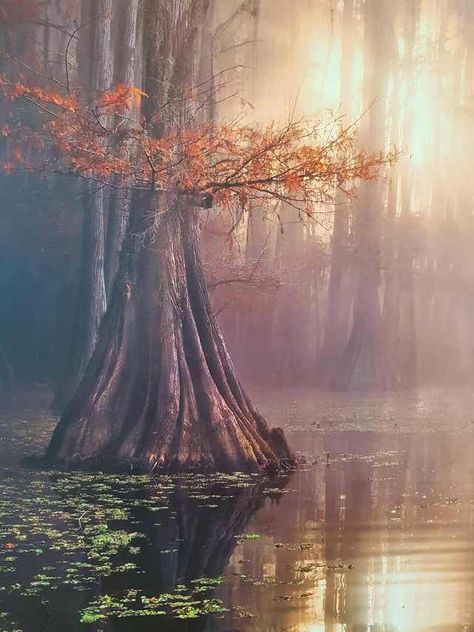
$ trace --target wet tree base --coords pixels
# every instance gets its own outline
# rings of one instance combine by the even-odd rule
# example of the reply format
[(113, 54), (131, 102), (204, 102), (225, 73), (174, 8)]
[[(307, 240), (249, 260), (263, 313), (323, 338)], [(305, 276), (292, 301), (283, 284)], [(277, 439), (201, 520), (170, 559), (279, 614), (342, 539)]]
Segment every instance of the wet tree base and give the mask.
[(108, 458), (104, 455), (85, 458), (75, 455), (66, 460), (58, 460), (45, 455), (35, 455), (24, 458), (24, 465), (32, 468), (49, 469), (64, 471), (82, 471), (103, 472), (117, 474), (148, 474), (154, 476), (166, 474), (214, 474), (218, 473), (231, 474), (238, 472), (260, 474), (264, 476), (272, 477), (295, 472), (304, 461), (294, 456), (290, 456), (275, 460), (269, 461), (257, 468), (219, 468), (208, 462), (199, 462), (192, 466), (183, 466), (176, 462), (155, 464), (151, 465), (140, 459), (131, 459), (125, 460)]
[(276, 473), (294, 468), (296, 460), (281, 428), (271, 428), (254, 407), (238, 379), (212, 308), (200, 258), (196, 218), (190, 208), (169, 210), (162, 219), (162, 233), (152, 245), (144, 244), (131, 237), (129, 255), (123, 259), (120, 280), (115, 284), (108, 310), (102, 322), (99, 341), (79, 388), (64, 412), (52, 438), (47, 454), (52, 464), (72, 469), (133, 471), (150, 473), (217, 472)]

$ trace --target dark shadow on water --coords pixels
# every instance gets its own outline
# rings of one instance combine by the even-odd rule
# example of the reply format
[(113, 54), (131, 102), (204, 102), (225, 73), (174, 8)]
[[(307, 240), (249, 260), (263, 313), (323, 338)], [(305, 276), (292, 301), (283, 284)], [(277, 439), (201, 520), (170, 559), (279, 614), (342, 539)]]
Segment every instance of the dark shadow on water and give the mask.
[[(286, 486), (289, 477), (280, 477), (271, 482), (272, 490), (268, 492), (269, 480), (265, 479), (253, 484), (243, 483), (241, 488), (235, 487), (227, 488), (225, 483), (211, 484), (194, 489), (190, 478), (184, 486), (177, 480), (168, 498), (168, 503), (155, 512), (144, 506), (150, 495), (146, 488), (127, 496), (127, 504), (133, 508), (127, 521), (115, 521), (108, 526), (114, 529), (134, 530), (141, 534), (140, 552), (132, 558), (138, 569), (105, 577), (95, 585), (84, 590), (63, 586), (47, 592), (42, 596), (27, 597), (10, 594), (7, 590), (0, 594), (0, 610), (8, 611), (22, 632), (82, 632), (89, 630), (96, 632), (199, 632), (214, 628), (208, 620), (220, 616), (205, 614), (193, 619), (184, 620), (169, 616), (129, 616), (125, 618), (113, 617), (87, 625), (80, 624), (80, 612), (100, 595), (122, 595), (130, 589), (137, 589), (140, 594), (157, 597), (164, 593), (172, 593), (178, 585), (192, 587), (195, 579), (221, 577), (238, 541), (237, 536), (243, 534), (250, 520), (269, 496), (277, 503), (279, 499), (279, 490)], [(37, 565), (28, 563), (18, 564), (16, 581), (29, 582), (33, 575), (43, 572), (44, 567), (53, 562), (55, 556), (46, 551)], [(71, 554), (70, 562), (85, 560), (84, 556)], [(213, 599), (215, 588), (211, 588), (202, 598)], [(54, 488), (55, 477), (62, 474), (55, 473), (50, 477)], [(126, 559), (119, 556), (118, 561), (122, 564)]]

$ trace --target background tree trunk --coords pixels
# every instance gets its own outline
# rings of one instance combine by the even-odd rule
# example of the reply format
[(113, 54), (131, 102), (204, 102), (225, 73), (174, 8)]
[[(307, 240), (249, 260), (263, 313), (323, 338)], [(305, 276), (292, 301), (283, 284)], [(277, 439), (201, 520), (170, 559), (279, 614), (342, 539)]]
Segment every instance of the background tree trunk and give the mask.
[[(117, 58), (115, 77), (116, 83), (141, 88), (141, 79), (138, 74), (139, 66), (138, 52), (139, 0), (115, 0), (118, 6), (119, 18), (115, 35), (116, 39)], [(118, 271), (119, 259), (120, 252), (125, 235), (131, 196), (131, 192), (125, 188), (111, 190), (105, 249), (104, 273), (107, 294), (109, 294)], [(130, 126), (126, 119), (121, 119), (122, 129)], [(133, 148), (129, 146), (128, 151), (132, 154)]]
[[(379, 292), (380, 283), (381, 233), (380, 222), (383, 206), (383, 200), (380, 182), (361, 184), (354, 221), (355, 253), (357, 268), (357, 282), (351, 335), (332, 381), (332, 387), (339, 390), (384, 390), (399, 387), (399, 378), (392, 358), (388, 352), (383, 335), (382, 320)], [(386, 20), (389, 8), (388, 0), (367, 0), (365, 9), (366, 48), (365, 106), (370, 109), (368, 116), (368, 126), (361, 138), (365, 148), (383, 147), (385, 143), (385, 117), (387, 106), (386, 100), (393, 40), (392, 23)]]
[[(104, 267), (105, 247), (105, 213), (109, 194), (105, 187), (91, 182), (86, 182), (84, 186), (84, 195), (85, 201), (82, 238), (82, 250), (76, 316), (73, 325), (71, 346), (66, 368), (58, 384), (52, 406), (56, 409), (62, 409), (75, 391), (95, 348), (98, 338), (100, 324), (106, 309), (106, 293)], [(113, 57), (112, 26), (113, 0), (94, 0), (93, 4), (84, 1), (82, 18), (84, 39), (79, 61), (88, 71), (82, 70), (81, 75), (90, 79), (89, 94), (95, 94), (110, 87), (113, 79)], [(91, 40), (92, 48), (86, 46)], [(92, 39), (88, 32), (92, 28)]]
[[(348, 201), (342, 193), (338, 192), (336, 198), (331, 248), (331, 255), (326, 314), (322, 349), (318, 365), (318, 381), (322, 386), (327, 386), (331, 380), (347, 341), (347, 316), (350, 306), (350, 298), (344, 290), (343, 283), (344, 272), (347, 268), (347, 256), (349, 244), (349, 227), (350, 213)], [(343, 20), (341, 70), (341, 105), (344, 115), (348, 115), (350, 92), (352, 54), (354, 41), (353, 32), (353, 0), (344, 0), (343, 15)]]

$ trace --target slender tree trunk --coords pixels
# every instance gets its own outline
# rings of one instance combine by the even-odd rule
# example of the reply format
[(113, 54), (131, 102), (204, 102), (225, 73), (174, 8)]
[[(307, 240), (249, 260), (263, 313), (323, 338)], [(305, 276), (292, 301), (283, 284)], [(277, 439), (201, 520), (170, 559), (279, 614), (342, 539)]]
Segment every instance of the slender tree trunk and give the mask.
[[(157, 196), (151, 189), (148, 194), (136, 193), (133, 200), (127, 237), (122, 254), (119, 273), (101, 329), (100, 338), (83, 380), (54, 433), (48, 452), (50, 460), (63, 465), (78, 467), (132, 467), (147, 471), (156, 470), (179, 471), (190, 470), (255, 471), (277, 468), (294, 460), (280, 428), (271, 430), (254, 408), (239, 383), (212, 310), (202, 268), (199, 250), (199, 212), (171, 196)], [(171, 0), (165, 5), (149, 0), (145, 18), (146, 37), (147, 115), (151, 115), (161, 101), (182, 103), (182, 110), (175, 110), (172, 124), (178, 125), (189, 119), (188, 91), (195, 75), (195, 43), (207, 6), (206, 0)]]
[[(332, 387), (339, 390), (385, 390), (399, 387), (399, 377), (383, 336), (382, 317), (379, 293), (381, 273), (380, 266), (381, 248), (381, 235), (380, 222), (382, 206), (381, 184), (377, 183), (363, 183), (357, 203), (354, 224), (357, 272), (358, 277), (351, 334), (332, 381)], [(370, 148), (384, 145), (385, 133), (386, 93), (390, 70), (391, 48), (389, 44), (393, 41), (392, 24), (386, 22), (388, 0), (366, 0), (366, 75), (365, 100), (367, 107), (372, 104), (365, 136), (365, 145)], [(373, 103), (374, 98), (379, 98), (379, 102)]]
[[(105, 245), (105, 214), (108, 197), (108, 192), (103, 186), (90, 182), (86, 182), (84, 188), (85, 203), (82, 238), (82, 250), (76, 316), (73, 326), (72, 341), (66, 369), (57, 387), (53, 402), (53, 408), (60, 409), (66, 404), (78, 386), (98, 340), (100, 324), (106, 309), (106, 293), (104, 269)], [(112, 17), (113, 0), (94, 0), (93, 6), (84, 1), (83, 12), (84, 36), (88, 43), (91, 37), (87, 32), (87, 24), (92, 30), (92, 50), (83, 44), (80, 62), (89, 68), (90, 93), (94, 94), (111, 86), (113, 75)], [(88, 73), (82, 70), (83, 77)]]
[(371, 192), (366, 191), (359, 200), (360, 207), (357, 214), (356, 230), (361, 238), (358, 241), (358, 277), (351, 334), (337, 372), (334, 376), (332, 387), (338, 390), (353, 390), (388, 389), (393, 386), (389, 359), (386, 355), (385, 342), (383, 336), (382, 319), (379, 296), (380, 274), (379, 227), (375, 216), (379, 211), (378, 204), (374, 210), (375, 201)]
[(416, 239), (413, 228), (410, 224), (409, 218), (407, 218), (408, 224), (400, 250), (400, 257), (402, 266), (400, 284), (400, 344), (398, 352), (398, 363), (401, 385), (406, 388), (415, 387), (418, 381), (418, 360), (415, 303), (414, 254), (414, 239)]
[[(278, 258), (275, 265), (280, 266), (278, 275), (282, 280), (276, 298), (276, 306), (272, 330), (271, 359), (275, 374), (274, 378), (277, 384), (282, 385), (301, 384), (309, 374), (307, 361), (313, 359), (308, 352), (309, 320), (311, 295), (310, 288), (312, 283), (306, 270), (304, 282), (297, 277), (306, 262), (305, 226), (298, 219), (295, 209), (288, 206), (282, 206), (280, 214), (283, 225), (282, 231), (278, 236)], [(289, 267), (285, 272), (284, 266)]]
[[(405, 157), (401, 183), (401, 210), (398, 252), (399, 286), (398, 309), (399, 309), (397, 346), (396, 350), (401, 386), (408, 388), (416, 385), (418, 369), (415, 302), (414, 263), (416, 244), (416, 226), (413, 220), (412, 197), (415, 187), (413, 170), (408, 157)], [(415, 88), (415, 42), (420, 6), (420, 1), (416, 0), (406, 7), (405, 24), (405, 56), (403, 67), (409, 92)], [(413, 137), (413, 113), (408, 109), (404, 126), (404, 131), (409, 142)]]
[[(400, 277), (398, 266), (397, 248), (399, 243), (398, 229), (399, 223), (397, 215), (399, 206), (399, 193), (401, 177), (398, 166), (391, 169), (390, 180), (388, 187), (387, 204), (383, 227), (383, 279), (384, 283), (383, 294), (383, 335), (390, 353), (397, 355), (399, 339)], [(400, 121), (401, 98), (400, 89), (404, 75), (398, 51), (395, 50), (393, 77), (394, 88), (391, 103), (391, 143), (397, 146), (401, 146)]]
[[(346, 313), (349, 309), (349, 298), (344, 291), (343, 284), (344, 273), (347, 267), (347, 255), (349, 236), (349, 207), (344, 195), (339, 192), (336, 197), (336, 209), (334, 214), (329, 281), (323, 345), (318, 364), (318, 383), (326, 386), (330, 383), (347, 341), (346, 320)], [(351, 73), (351, 63), (353, 51), (353, 0), (344, 0), (341, 71), (341, 105), (346, 115), (349, 105)]]
[[(245, 374), (258, 381), (268, 378), (273, 363), (270, 357), (270, 351), (272, 347), (272, 336), (268, 323), (267, 303), (257, 300), (247, 307), (239, 316), (242, 322), (241, 327), (239, 344), (243, 350)], [(272, 254), (272, 241), (270, 233), (271, 226), (261, 208), (255, 208), (248, 218), (245, 248), (245, 260), (248, 267), (267, 270), (271, 264)]]
[[(137, 40), (139, 13), (139, 0), (116, 0), (120, 11), (117, 38), (118, 60), (116, 66), (115, 79), (117, 83), (130, 86), (142, 87), (137, 75)], [(130, 190), (122, 188), (112, 190), (108, 218), (104, 266), (105, 280), (107, 293), (109, 294), (118, 271), (119, 255), (125, 235), (131, 196)], [(122, 120), (122, 127), (127, 127), (127, 120)], [(129, 154), (133, 151), (132, 147), (128, 147)]]
[(2, 346), (0, 344), (0, 393), (2, 396), (2, 400), (9, 395), (11, 391), (14, 384), (14, 371), (12, 366)]
[(399, 312), (400, 290), (397, 250), (398, 239), (397, 234), (398, 222), (397, 217), (398, 195), (399, 178), (398, 173), (393, 173), (389, 186), (387, 210), (384, 225), (384, 250), (383, 254), (384, 266), (384, 285), (383, 318), (384, 337), (388, 348), (394, 353), (398, 353), (399, 325)]
[(327, 385), (331, 380), (347, 341), (347, 334), (345, 326), (346, 320), (346, 312), (349, 308), (348, 301), (349, 297), (344, 293), (343, 282), (344, 273), (347, 268), (347, 255), (349, 236), (349, 214), (347, 203), (342, 201), (342, 196), (337, 196), (340, 207), (335, 211), (331, 250), (331, 258), (323, 345), (318, 365), (318, 382), (322, 385)]

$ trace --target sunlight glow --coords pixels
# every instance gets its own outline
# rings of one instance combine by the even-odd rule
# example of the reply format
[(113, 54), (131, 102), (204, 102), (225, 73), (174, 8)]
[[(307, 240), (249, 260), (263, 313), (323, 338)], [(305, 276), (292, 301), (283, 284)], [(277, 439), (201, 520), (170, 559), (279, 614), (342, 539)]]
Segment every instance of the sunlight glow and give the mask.
[[(380, 96), (387, 104), (387, 116), (391, 126), (390, 141), (396, 144), (403, 153), (400, 163), (403, 169), (416, 175), (416, 190), (412, 194), (417, 203), (416, 213), (433, 213), (433, 203), (439, 206), (438, 213), (442, 213), (443, 205), (439, 205), (443, 195), (451, 196), (450, 186), (454, 182), (462, 197), (464, 189), (471, 191), (471, 179), (464, 170), (467, 163), (466, 155), (471, 149), (471, 127), (465, 114), (469, 101), (463, 110), (461, 104), (472, 76), (466, 70), (460, 35), (463, 31), (458, 16), (450, 15), (443, 4), (432, 0), (423, 0), (411, 36), (409, 20), (414, 19), (408, 2), (406, 16), (394, 25), (395, 58), (390, 62), (391, 74), (387, 78), (386, 88)], [(363, 91), (366, 69), (364, 65), (364, 40), (360, 25), (363, 18), (356, 11), (352, 17), (353, 23), (350, 56), (344, 63), (343, 54), (343, 3), (338, 3), (338, 12), (330, 21), (327, 15), (320, 14), (313, 34), (309, 29), (305, 35), (308, 41), (309, 69), (304, 79), (299, 109), (305, 115), (325, 110), (345, 115), (347, 122), (355, 121), (363, 113)], [(347, 64), (345, 95), (347, 103), (343, 103), (343, 64)]]

